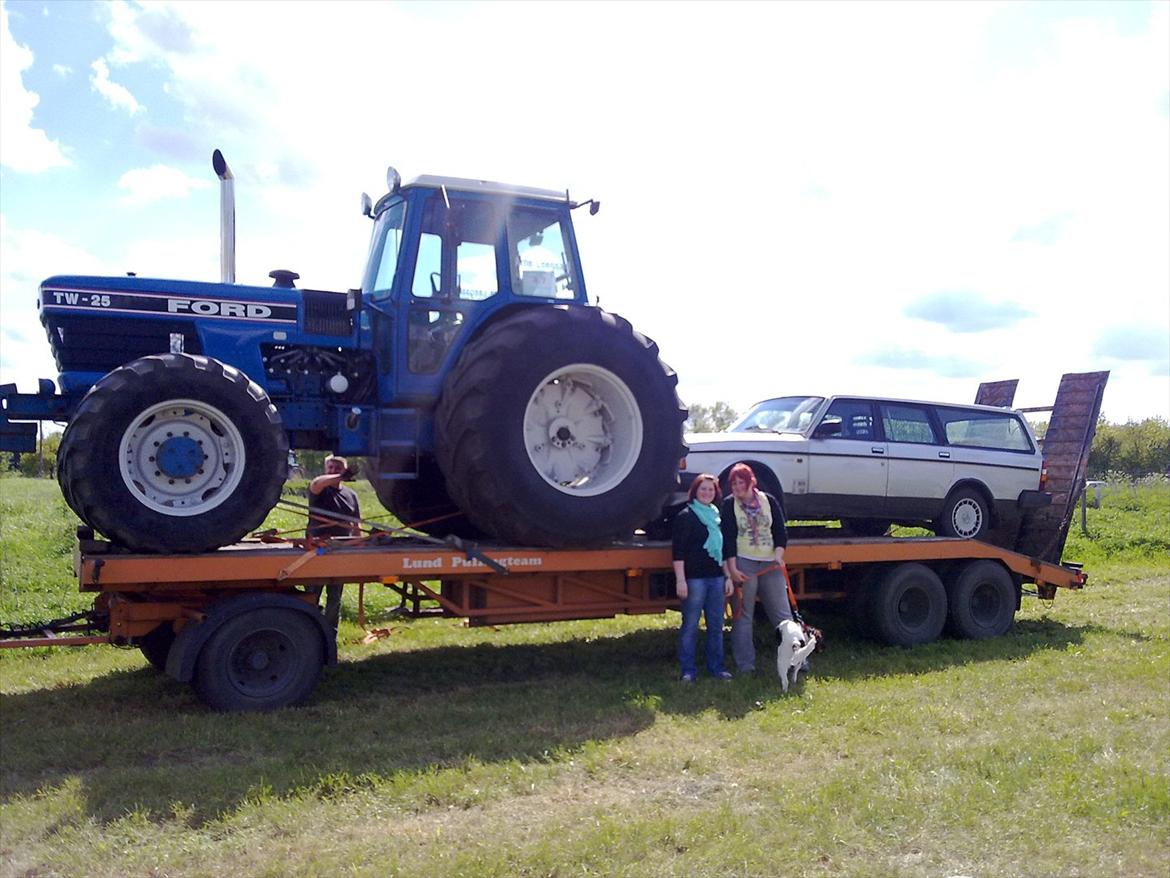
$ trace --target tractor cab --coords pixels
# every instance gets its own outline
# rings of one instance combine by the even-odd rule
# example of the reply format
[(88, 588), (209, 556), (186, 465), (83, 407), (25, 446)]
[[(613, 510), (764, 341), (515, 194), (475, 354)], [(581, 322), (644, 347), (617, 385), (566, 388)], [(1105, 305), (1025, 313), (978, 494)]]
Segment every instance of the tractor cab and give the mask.
[(367, 210), (375, 224), (362, 290), (364, 307), (360, 319), (362, 328), (373, 334), (372, 348), (383, 360), (383, 399), (417, 402), (438, 397), (445, 370), (480, 327), (503, 313), (535, 304), (587, 303), (570, 213), (575, 206), (566, 193), (468, 179), (422, 176), (403, 185), (393, 169), (388, 173), (389, 193)]

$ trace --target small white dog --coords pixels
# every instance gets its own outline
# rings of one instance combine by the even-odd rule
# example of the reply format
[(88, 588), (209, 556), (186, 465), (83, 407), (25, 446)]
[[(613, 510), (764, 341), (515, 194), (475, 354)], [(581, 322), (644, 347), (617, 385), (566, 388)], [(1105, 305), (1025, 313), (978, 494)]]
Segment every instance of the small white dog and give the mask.
[(797, 682), (798, 675), (805, 662), (817, 646), (816, 636), (812, 634), (806, 635), (801, 625), (793, 620), (784, 620), (777, 627), (777, 636), (779, 643), (777, 651), (777, 668), (784, 692), (788, 691), (789, 687)]

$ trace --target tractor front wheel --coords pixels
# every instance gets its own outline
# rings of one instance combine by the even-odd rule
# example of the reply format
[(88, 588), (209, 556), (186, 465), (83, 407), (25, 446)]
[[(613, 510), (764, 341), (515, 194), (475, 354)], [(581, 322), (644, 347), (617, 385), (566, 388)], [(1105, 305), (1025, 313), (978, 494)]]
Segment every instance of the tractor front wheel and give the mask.
[(287, 439), (279, 415), (264, 390), (239, 371), (211, 358), (180, 353), (143, 357), (111, 372), (96, 383), (85, 396), (62, 437), (59, 479), (68, 502), (84, 521), (121, 546), (140, 552), (201, 552), (232, 544), (260, 525), (279, 497), (287, 466)]

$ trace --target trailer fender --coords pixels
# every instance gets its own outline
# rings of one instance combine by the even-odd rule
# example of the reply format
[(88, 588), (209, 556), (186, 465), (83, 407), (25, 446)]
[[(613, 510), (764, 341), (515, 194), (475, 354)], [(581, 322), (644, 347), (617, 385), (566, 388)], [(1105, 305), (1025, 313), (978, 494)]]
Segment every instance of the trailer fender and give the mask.
[(303, 613), (315, 621), (322, 638), (326, 665), (337, 664), (336, 638), (317, 607), (287, 595), (251, 593), (231, 597), (218, 602), (209, 608), (205, 619), (201, 622), (189, 622), (177, 635), (168, 655), (165, 671), (168, 675), (181, 682), (191, 682), (200, 651), (209, 638), (224, 624), (242, 613), (260, 609), (275, 608), (287, 609)]

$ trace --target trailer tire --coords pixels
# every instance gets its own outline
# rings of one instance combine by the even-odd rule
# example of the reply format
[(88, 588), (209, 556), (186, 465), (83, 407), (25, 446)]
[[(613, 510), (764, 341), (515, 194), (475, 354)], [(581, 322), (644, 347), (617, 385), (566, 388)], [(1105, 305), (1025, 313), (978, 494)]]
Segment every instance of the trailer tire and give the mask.
[(211, 358), (180, 353), (142, 357), (105, 375), (87, 393), (61, 439), (61, 486), (67, 501), (82, 520), (118, 544), (135, 551), (192, 553), (211, 550), (233, 543), (259, 526), (279, 498), (286, 472), (288, 441), (279, 415), (263, 389), (238, 370)]
[(200, 699), (217, 711), (264, 711), (299, 704), (309, 697), (317, 683), (325, 658), (324, 646), (320, 632), (307, 614), (291, 609), (269, 607), (240, 613), (224, 623), (214, 632), (200, 651), (196, 663), (193, 685)]
[(916, 563), (903, 563), (889, 569), (873, 590), (867, 606), (876, 636), (888, 644), (907, 647), (923, 644), (936, 640), (942, 630), (947, 617), (947, 593), (938, 575), (927, 566)]
[(164, 622), (145, 635), (137, 639), (137, 646), (149, 663), (158, 671), (165, 672), (170, 650), (176, 639), (176, 633), (171, 622)]
[(970, 639), (986, 639), (1004, 634), (1012, 627), (1017, 603), (1016, 586), (1008, 570), (999, 562), (987, 559), (973, 561), (965, 565), (948, 588), (948, 631), (955, 636)]
[(452, 498), (476, 527), (500, 540), (535, 546), (589, 546), (629, 537), (636, 528), (660, 515), (667, 496), (677, 488), (677, 464), (684, 451), (682, 426), (686, 413), (676, 394), (677, 376), (659, 360), (657, 346), (623, 319), (593, 307), (534, 307), (499, 320), (468, 344), (447, 379), (436, 413), (437, 460)]

